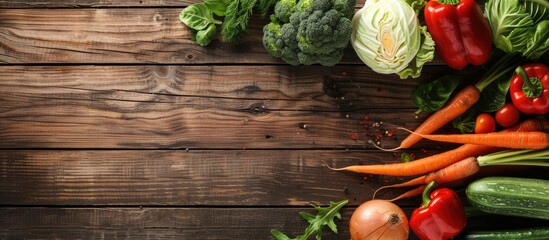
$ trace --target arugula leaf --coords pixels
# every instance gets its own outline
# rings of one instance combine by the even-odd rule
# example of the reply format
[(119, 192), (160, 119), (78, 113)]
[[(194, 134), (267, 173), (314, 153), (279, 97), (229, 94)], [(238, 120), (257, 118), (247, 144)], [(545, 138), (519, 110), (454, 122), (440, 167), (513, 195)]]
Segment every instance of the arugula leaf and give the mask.
[(414, 90), (412, 97), (413, 103), (420, 109), (415, 113), (426, 112), (433, 112), (441, 108), (446, 102), (450, 97), (452, 93), (460, 82), (460, 79), (456, 76), (449, 75), (445, 75), (435, 80), (419, 86)]
[(341, 219), (341, 215), (339, 211), (342, 207), (348, 203), (348, 200), (345, 200), (337, 202), (330, 202), (330, 205), (328, 207), (314, 206), (317, 211), (317, 215), (313, 215), (305, 212), (300, 212), (301, 217), (309, 222), (310, 226), (305, 229), (304, 235), (300, 235), (295, 238), (290, 238), (283, 233), (275, 229), (271, 230), (271, 234), (278, 240), (307, 240), (312, 234), (316, 233), (316, 239), (320, 240), (324, 226), (328, 226), (332, 232), (336, 233), (338, 232), (337, 227), (334, 221), (334, 217), (335, 218)]

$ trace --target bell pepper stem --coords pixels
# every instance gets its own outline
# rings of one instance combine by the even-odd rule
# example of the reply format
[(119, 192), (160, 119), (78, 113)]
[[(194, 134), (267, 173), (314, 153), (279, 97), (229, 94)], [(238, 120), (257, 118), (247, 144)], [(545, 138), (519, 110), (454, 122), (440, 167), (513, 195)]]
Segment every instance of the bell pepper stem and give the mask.
[(524, 87), (528, 89), (533, 89), (534, 86), (533, 85), (530, 80), (530, 78), (525, 70), (522, 66), (518, 66), (515, 71), (515, 73), (519, 75), (522, 79), (524, 83), (525, 86)]
[(442, 4), (455, 5), (459, 4), (462, 1), (460, 0), (438, 0), (438, 2)]
[(422, 208), (426, 208), (430, 202), (431, 201), (430, 194), (434, 189), (437, 185), (435, 181), (431, 181), (426, 187), (423, 192), (422, 195)]
[(522, 66), (518, 66), (515, 71), (516, 75), (517, 74), (522, 78), (523, 82), (523, 88), (522, 86), (523, 91), (527, 97), (531, 98), (535, 98), (541, 95), (542, 91), (541, 83), (540, 83), (538, 78), (536, 77), (529, 77), (526, 71)]

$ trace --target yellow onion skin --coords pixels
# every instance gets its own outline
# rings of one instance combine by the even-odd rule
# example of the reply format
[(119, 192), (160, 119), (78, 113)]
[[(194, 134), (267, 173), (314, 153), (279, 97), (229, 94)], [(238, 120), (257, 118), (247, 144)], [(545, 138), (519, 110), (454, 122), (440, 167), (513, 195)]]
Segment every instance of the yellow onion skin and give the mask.
[(350, 232), (352, 240), (386, 239), (395, 240), (404, 240), (408, 238), (409, 232), (409, 226), (407, 217), (400, 207), (391, 202), (384, 200), (371, 200), (361, 204), (353, 213), (350, 220)]

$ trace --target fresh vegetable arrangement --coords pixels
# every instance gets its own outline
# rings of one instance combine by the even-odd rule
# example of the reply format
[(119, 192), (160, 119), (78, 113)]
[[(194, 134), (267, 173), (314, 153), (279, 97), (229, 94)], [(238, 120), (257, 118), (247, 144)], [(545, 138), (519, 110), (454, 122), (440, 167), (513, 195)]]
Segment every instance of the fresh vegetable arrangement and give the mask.
[[(467, 227), (468, 218), (462, 205), (470, 204), (487, 213), (545, 219), (549, 219), (548, 181), (544, 180), (493, 177), (481, 179), (469, 184), (466, 191), (467, 202), (460, 202), (458, 195), (445, 185), (467, 180), (485, 166), (514, 165), (549, 167), (549, 68), (547, 64), (549, 45), (549, 2), (545, 0), (487, 0), (483, 8), (473, 0), (367, 0), (360, 10), (355, 12), (356, 0), (205, 0), (185, 8), (180, 15), (180, 20), (192, 30), (194, 41), (203, 46), (208, 46), (219, 32), (222, 41), (236, 44), (246, 32), (249, 20), (255, 10), (264, 18), (271, 15), (263, 30), (262, 43), (267, 53), (291, 65), (312, 65), (334, 66), (340, 62), (349, 43), (362, 62), (373, 71), (382, 74), (397, 74), (402, 79), (420, 76), (423, 65), (432, 60), (437, 52), (448, 67), (457, 71), (472, 65), (485, 71), (475, 83), (465, 82), (464, 78), (449, 74), (418, 86), (411, 97), (418, 110), (416, 114), (425, 113), (430, 115), (394, 149), (379, 148), (388, 151), (409, 149), (422, 140), (442, 141), (463, 144), (456, 148), (426, 157), (393, 164), (357, 165), (329, 168), (339, 171), (396, 176), (415, 176), (409, 181), (380, 187), (374, 194), (383, 189), (401, 187), (412, 188), (391, 200), (372, 200), (360, 204), (348, 221), (352, 240), (367, 239), (406, 239), (410, 229), (421, 239), (448, 239), (456, 236)], [(318, 214), (299, 213), (310, 225), (302, 235), (292, 238), (275, 229), (271, 233), (277, 240), (306, 239), (313, 236), (320, 240), (325, 226), (337, 234), (335, 218), (341, 219), (340, 209), (349, 202), (344, 200), (325, 207), (315, 206)], [(507, 232), (473, 232), (467, 236), (482, 237), (548, 236), (549, 228), (536, 229), (514, 229)], [(391, 201), (422, 195), (423, 204), (411, 214), (409, 223), (407, 215)], [(462, 134), (434, 134), (437, 130), (449, 124), (460, 130)], [(425, 19), (426, 26), (421, 26), (420, 17)]]

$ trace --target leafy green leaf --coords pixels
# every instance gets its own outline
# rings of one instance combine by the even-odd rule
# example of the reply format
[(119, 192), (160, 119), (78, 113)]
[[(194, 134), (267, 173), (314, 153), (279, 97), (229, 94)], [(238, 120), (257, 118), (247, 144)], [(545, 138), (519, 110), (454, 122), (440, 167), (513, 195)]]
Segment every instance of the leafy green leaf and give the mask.
[(299, 213), (302, 218), (308, 221), (310, 225), (305, 230), (304, 234), (299, 236), (294, 239), (290, 239), (288, 236), (277, 230), (271, 230), (271, 234), (278, 240), (307, 240), (312, 234), (316, 233), (316, 239), (320, 240), (324, 226), (328, 226), (334, 233), (337, 233), (337, 227), (334, 221), (334, 217), (335, 218), (341, 219), (341, 215), (339, 211), (342, 207), (348, 203), (348, 200), (345, 200), (337, 202), (330, 202), (330, 205), (328, 207), (314, 206), (317, 211), (317, 215), (313, 215), (305, 212), (301, 212)]
[(452, 93), (460, 82), (460, 79), (456, 76), (450, 75), (446, 75), (437, 79), (422, 85), (418, 86), (414, 91), (412, 97), (413, 103), (420, 109), (415, 113), (424, 112), (433, 112), (441, 108), (446, 102), (450, 97)]
[(198, 4), (193, 4), (189, 6), (182, 10), (179, 16), (180, 20), (186, 25), (191, 28), (198, 31), (206, 29), (210, 24), (220, 24), (221, 22), (213, 18), (213, 14), (211, 10), (202, 3), (196, 3)]
[(215, 35), (216, 31), (216, 25), (212, 24), (207, 28), (203, 30), (197, 31), (195, 36), (195, 40), (198, 44), (202, 46), (206, 46), (211, 42), (211, 38)]
[(479, 111), (476, 105), (476, 104), (470, 108), (464, 113), (459, 116), (452, 121), (452, 124), (454, 128), (458, 129), (463, 133), (473, 133), (474, 131), (475, 126), (476, 122), (476, 117), (479, 113)]
[(545, 20), (549, 19), (549, 1), (545, 0), (521, 0), (524, 4), (526, 12), (528, 12), (530, 15), (534, 23), (536, 24), (544, 20)]
[(535, 31), (533, 35), (527, 45), (527, 50), (524, 55), (529, 59), (535, 60), (541, 58), (541, 56), (547, 52), (549, 48), (549, 20), (545, 20), (537, 24)]
[(274, 236), (276, 240), (293, 240), (288, 237), (288, 236), (281, 232), (277, 230), (273, 230), (275, 229), (271, 230), (272, 237), (273, 236)]
[(538, 60), (549, 48), (549, 42), (548, 38), (549, 26), (546, 22), (549, 17), (549, 3), (545, 0), (489, 0), (485, 6), (485, 15), (492, 30), (492, 37), (496, 47), (508, 53), (519, 53), (531, 60)]
[(483, 112), (494, 112), (501, 108), (505, 104), (506, 100), (507, 93), (509, 89), (511, 79), (508, 75), (504, 75), (490, 84), (483, 90), (477, 103), (477, 107)]
[(526, 42), (528, 41), (529, 33), (529, 28), (534, 25), (530, 15), (525, 10), (523, 5), (519, 4), (518, 0), (491, 0), (486, 3), (486, 10), (485, 14), (491, 27), (494, 42), (497, 47), (509, 53), (519, 52), (526, 49)]
[(401, 161), (404, 162), (408, 162), (415, 159), (414, 158), (412, 155), (411, 155), (407, 153), (402, 153), (401, 156)]
[(210, 9), (215, 15), (220, 16), (225, 16), (226, 9), (230, 2), (230, 0), (204, 0), (204, 5)]
[(405, 2), (409, 4), (416, 12), (417, 13), (421, 11), (424, 7), (427, 2), (427, 0), (405, 0)]
[(435, 43), (430, 34), (425, 26), (419, 28), (422, 35), (421, 38), (421, 44), (417, 54), (413, 60), (409, 64), (406, 68), (398, 73), (401, 79), (405, 79), (409, 77), (416, 78), (420, 76), (422, 69), (424, 64), (431, 61), (434, 57), (435, 47)]

